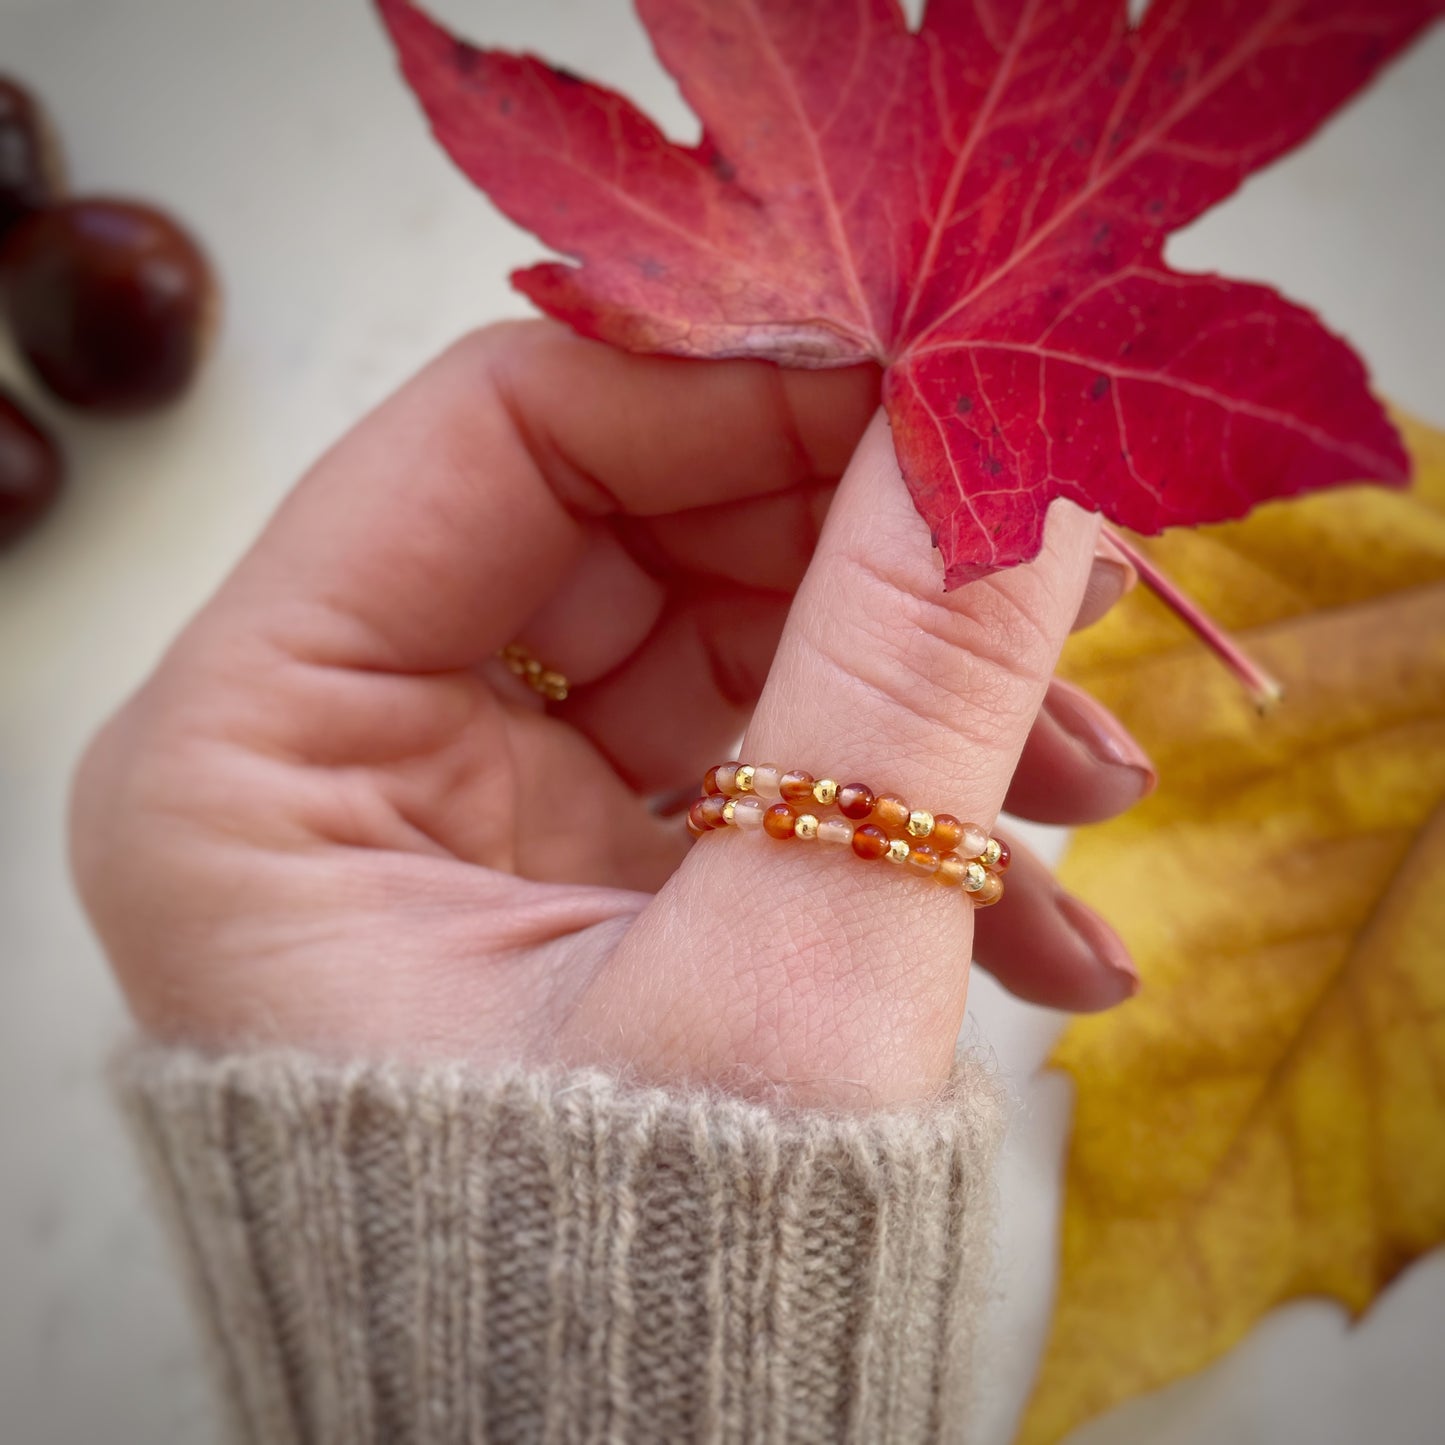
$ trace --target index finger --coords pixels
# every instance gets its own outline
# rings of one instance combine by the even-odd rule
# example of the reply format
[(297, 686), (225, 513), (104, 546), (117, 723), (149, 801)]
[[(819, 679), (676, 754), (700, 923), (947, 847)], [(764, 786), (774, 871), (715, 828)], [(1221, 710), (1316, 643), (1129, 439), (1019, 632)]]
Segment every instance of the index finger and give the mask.
[(585, 524), (615, 513), (646, 517), (752, 498), (841, 473), (877, 401), (877, 374), (871, 369), (825, 372), (783, 371), (764, 361), (699, 362), (629, 355), (578, 337), (552, 322), (491, 327), (458, 343), (376, 410), (324, 457), (282, 507), (219, 600), (244, 602), (252, 624), (262, 619), (302, 655), (344, 666), (423, 672), (468, 667), (505, 644), (560, 583), (583, 549)]

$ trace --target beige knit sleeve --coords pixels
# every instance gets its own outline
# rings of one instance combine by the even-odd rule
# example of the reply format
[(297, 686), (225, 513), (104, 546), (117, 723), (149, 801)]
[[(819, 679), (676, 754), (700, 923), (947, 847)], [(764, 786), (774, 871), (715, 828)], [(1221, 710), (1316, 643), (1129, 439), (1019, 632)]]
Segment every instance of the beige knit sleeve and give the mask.
[(342, 1067), (284, 1053), (205, 1058), (185, 1052), (145, 1048), (123, 1062), (120, 1089), (181, 1236), (239, 1440), (250, 1442), (668, 1442), (917, 1442), (961, 1439), (970, 1391), (970, 1334), (988, 1271), (989, 1177), (1002, 1117), (996, 1089), (979, 1065), (961, 1062), (946, 1096), (921, 1108), (861, 1116), (781, 1111), (715, 1094), (628, 1087), (595, 1072), (472, 1073), (462, 1068)]

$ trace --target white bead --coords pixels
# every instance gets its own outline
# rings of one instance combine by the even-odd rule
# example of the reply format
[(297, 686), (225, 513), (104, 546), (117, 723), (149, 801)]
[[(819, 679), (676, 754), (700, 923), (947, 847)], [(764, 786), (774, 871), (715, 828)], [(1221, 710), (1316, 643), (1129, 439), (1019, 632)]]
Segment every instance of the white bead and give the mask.
[(762, 828), (765, 806), (762, 800), (748, 795), (733, 799), (733, 823), (738, 827), (744, 829)]
[(969, 859), (977, 857), (983, 852), (989, 841), (989, 834), (976, 824), (965, 824), (962, 837), (956, 849), (960, 856)]
[(854, 834), (854, 825), (848, 820), (841, 818), (829, 818), (819, 822), (817, 837), (819, 842), (843, 845), (851, 844)]
[(752, 789), (758, 797), (777, 801), (781, 796), (781, 780), (783, 770), (774, 765), (760, 765), (754, 767)]

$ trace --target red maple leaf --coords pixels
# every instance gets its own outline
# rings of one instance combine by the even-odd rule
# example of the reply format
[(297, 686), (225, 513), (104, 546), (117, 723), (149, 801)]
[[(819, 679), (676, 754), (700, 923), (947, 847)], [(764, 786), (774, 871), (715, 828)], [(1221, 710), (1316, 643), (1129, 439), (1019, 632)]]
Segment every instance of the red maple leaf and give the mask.
[(1364, 478), (1403, 483), (1409, 463), (1356, 355), (1311, 314), (1265, 287), (1169, 269), (1163, 241), (1309, 134), (1442, 12), (1442, 0), (1156, 0), (1134, 26), (1124, 0), (930, 0), (918, 31), (908, 29), (896, 0), (636, 0), (660, 58), (705, 127), (698, 147), (677, 146), (624, 97), (529, 57), (477, 49), (450, 36), (405, 0), (379, 0), (408, 78), (453, 160), (505, 213), (573, 262), (535, 265), (512, 279), (541, 308), (586, 334), (629, 349), (699, 358), (751, 356), (812, 368), (879, 360), (902, 473), (944, 556), (948, 586), (1036, 555), (1048, 502), (1063, 496), (1140, 532), (1239, 516), (1260, 501)]

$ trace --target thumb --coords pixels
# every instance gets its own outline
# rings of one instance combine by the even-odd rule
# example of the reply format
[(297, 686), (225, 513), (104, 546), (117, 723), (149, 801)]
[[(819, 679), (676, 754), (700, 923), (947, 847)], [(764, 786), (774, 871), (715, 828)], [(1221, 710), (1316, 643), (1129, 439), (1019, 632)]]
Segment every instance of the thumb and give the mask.
[[(599, 1045), (672, 1074), (715, 1080), (743, 1072), (805, 1100), (824, 1101), (855, 1093), (881, 1104), (930, 1092), (948, 1076), (965, 1003), (975, 912), (964, 893), (884, 862), (864, 862), (846, 848), (772, 840), (761, 832), (724, 828), (707, 834), (636, 922), (577, 1021), (595, 1058)], [(914, 806), (991, 827), (1082, 597), (1092, 563), (1097, 520), (1064, 502), (1052, 509), (1039, 558), (945, 594), (937, 556), (900, 475), (886, 421), (874, 419), (843, 479), (741, 750), (742, 759), (899, 794)]]

